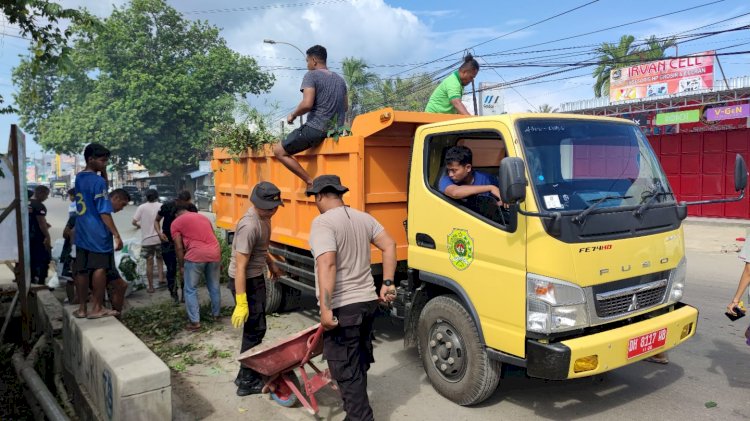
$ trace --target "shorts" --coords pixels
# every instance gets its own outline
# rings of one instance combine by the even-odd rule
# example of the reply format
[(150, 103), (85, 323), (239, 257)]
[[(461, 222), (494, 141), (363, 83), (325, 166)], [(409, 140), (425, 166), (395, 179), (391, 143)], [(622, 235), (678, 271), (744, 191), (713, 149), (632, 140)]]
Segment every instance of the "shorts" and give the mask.
[(156, 258), (161, 259), (162, 257), (162, 251), (161, 244), (156, 244), (154, 245), (143, 245), (141, 248), (140, 257), (147, 259), (153, 257), (151, 256), (156, 256)]
[(73, 263), (73, 268), (72, 272), (75, 274), (84, 273), (88, 273), (98, 269), (103, 269), (108, 272), (111, 270), (116, 270), (116, 267), (114, 259), (114, 252), (104, 253), (98, 253), (83, 249), (79, 247), (76, 251), (76, 257)]
[(321, 144), (326, 137), (326, 133), (305, 124), (301, 127), (293, 130), (282, 142), (282, 147), (289, 155), (293, 155), (317, 146)]

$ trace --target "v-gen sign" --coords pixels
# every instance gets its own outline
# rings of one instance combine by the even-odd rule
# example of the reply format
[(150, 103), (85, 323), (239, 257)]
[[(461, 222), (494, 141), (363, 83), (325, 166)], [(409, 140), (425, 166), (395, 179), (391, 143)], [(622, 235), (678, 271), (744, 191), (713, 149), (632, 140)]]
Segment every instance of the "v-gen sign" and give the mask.
[(714, 51), (708, 51), (690, 56), (649, 62), (612, 70), (610, 74), (610, 101), (619, 101), (667, 95), (683, 92), (695, 91), (712, 88), (713, 84)]

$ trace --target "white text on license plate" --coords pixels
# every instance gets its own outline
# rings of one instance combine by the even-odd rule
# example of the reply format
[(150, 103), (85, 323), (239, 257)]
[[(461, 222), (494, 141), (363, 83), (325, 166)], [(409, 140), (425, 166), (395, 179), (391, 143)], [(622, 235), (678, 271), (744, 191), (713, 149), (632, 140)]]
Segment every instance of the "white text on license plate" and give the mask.
[(629, 359), (635, 357), (664, 346), (666, 342), (667, 332), (667, 328), (664, 328), (629, 340), (627, 358)]

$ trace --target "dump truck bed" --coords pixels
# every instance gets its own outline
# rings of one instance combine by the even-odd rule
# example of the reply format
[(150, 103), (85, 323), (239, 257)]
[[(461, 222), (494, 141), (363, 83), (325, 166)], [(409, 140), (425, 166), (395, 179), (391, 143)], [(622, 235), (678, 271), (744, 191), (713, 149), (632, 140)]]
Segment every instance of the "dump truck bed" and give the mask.
[[(409, 162), (415, 129), (420, 125), (459, 118), (453, 115), (398, 111), (386, 108), (356, 117), (352, 126), (352, 134), (335, 140), (329, 137), (319, 146), (294, 156), (311, 176), (335, 173), (350, 190), (344, 196), (345, 203), (350, 207), (367, 212), (376, 218), (396, 241), (398, 260), (407, 260), (407, 242), (404, 224), (407, 218), (407, 183)], [(250, 206), (249, 196), (253, 186), (261, 181), (270, 181), (280, 188), (283, 205), (272, 219), (272, 242), (309, 251), (308, 239), (312, 220), (319, 214), (313, 197), (307, 198), (304, 193), (306, 185), (275, 159), (270, 144), (261, 150), (249, 150), (236, 160), (221, 149), (214, 149), (212, 167), (215, 173), (215, 198), (216, 226), (230, 231), (234, 230), (237, 222)], [(379, 252), (372, 254), (372, 263), (381, 263), (382, 257)]]

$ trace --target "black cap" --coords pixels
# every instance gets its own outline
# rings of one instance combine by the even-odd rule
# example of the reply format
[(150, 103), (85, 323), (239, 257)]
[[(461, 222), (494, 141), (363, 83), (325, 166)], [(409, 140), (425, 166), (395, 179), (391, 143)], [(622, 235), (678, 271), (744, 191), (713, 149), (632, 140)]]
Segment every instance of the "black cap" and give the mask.
[(256, 208), (267, 210), (272, 209), (278, 206), (283, 206), (283, 203), (280, 197), (281, 192), (275, 185), (269, 182), (264, 181), (260, 182), (253, 188), (250, 199), (253, 204)]
[(345, 193), (349, 191), (349, 189), (341, 184), (340, 178), (336, 175), (322, 175), (315, 178), (311, 187), (306, 190), (306, 195), (309, 196), (318, 194), (322, 191), (326, 189), (331, 189), (341, 194)]

